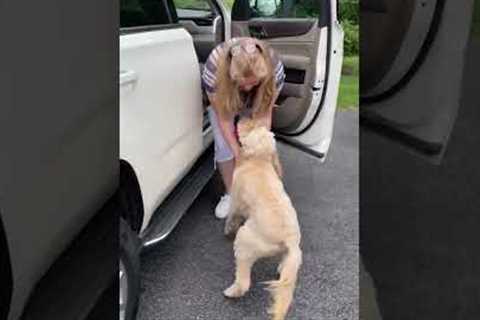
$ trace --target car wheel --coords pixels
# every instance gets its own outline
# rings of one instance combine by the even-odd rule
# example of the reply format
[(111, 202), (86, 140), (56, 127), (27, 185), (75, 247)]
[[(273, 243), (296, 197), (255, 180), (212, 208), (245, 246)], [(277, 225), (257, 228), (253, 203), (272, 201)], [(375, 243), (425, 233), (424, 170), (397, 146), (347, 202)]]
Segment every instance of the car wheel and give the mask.
[(120, 248), (119, 271), (119, 320), (131, 320), (135, 319), (140, 291), (140, 271), (139, 252), (140, 246), (138, 236), (132, 230), (123, 218), (120, 219)]

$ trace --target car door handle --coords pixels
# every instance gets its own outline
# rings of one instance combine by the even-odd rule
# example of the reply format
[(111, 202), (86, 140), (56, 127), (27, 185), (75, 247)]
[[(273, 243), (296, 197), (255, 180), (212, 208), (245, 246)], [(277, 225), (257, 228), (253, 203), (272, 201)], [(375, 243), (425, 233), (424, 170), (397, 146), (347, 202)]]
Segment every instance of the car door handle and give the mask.
[(119, 83), (120, 81), (120, 86), (124, 86), (130, 84), (136, 83), (138, 80), (138, 75), (135, 71), (131, 70), (121, 70), (120, 72), (120, 76)]

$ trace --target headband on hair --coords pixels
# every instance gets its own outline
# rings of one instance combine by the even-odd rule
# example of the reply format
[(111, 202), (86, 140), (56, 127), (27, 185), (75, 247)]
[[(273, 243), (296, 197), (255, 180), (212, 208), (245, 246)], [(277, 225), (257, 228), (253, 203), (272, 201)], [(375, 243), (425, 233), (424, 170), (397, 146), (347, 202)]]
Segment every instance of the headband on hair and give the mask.
[(261, 54), (263, 51), (261, 47), (258, 43), (253, 42), (243, 43), (239, 41), (237, 41), (230, 47), (229, 52), (229, 57), (231, 58), (240, 54), (242, 50), (246, 52), (246, 53), (250, 55), (254, 54), (258, 50)]

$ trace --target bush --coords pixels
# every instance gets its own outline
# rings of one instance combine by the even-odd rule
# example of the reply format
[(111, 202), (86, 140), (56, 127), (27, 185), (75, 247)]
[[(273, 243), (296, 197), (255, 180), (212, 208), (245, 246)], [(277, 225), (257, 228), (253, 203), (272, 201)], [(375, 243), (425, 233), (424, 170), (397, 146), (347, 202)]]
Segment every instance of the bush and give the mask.
[(355, 56), (359, 54), (359, 0), (340, 0), (339, 7), (339, 18), (342, 24), (345, 33), (344, 40), (344, 56)]
[(340, 0), (339, 7), (339, 18), (341, 22), (348, 21), (355, 25), (359, 25), (359, 1), (357, 0)]
[(354, 24), (349, 21), (350, 20), (346, 20), (342, 22), (344, 33), (344, 55), (347, 56), (355, 56), (359, 54), (359, 28), (358, 24)]
[(480, 2), (478, 1), (476, 1), (474, 6), (473, 23), (473, 33), (476, 35), (480, 35)]

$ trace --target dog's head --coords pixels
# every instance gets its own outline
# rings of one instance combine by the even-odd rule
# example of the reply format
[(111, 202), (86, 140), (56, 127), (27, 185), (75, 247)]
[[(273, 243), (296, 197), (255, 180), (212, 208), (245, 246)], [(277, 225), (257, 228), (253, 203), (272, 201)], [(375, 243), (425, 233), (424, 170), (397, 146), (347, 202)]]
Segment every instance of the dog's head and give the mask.
[(237, 124), (239, 140), (242, 147), (242, 151), (244, 155), (249, 156), (271, 155), (276, 152), (276, 146), (274, 137), (273, 133), (260, 123), (254, 120), (248, 119), (243, 119)]

